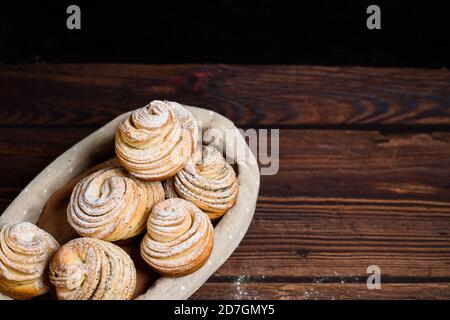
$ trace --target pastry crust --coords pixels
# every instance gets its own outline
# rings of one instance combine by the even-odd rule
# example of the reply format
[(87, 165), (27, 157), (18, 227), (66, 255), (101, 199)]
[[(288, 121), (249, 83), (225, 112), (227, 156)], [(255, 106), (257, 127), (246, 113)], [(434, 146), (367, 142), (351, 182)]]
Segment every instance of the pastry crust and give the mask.
[(147, 234), (145, 235), (141, 245), (141, 255), (146, 262), (153, 268), (163, 275), (170, 276), (179, 276), (189, 274), (200, 268), (207, 260), (210, 255), (213, 246), (214, 238), (213, 227), (207, 215), (190, 202), (177, 198), (165, 200), (154, 207), (147, 223)]
[(1, 228), (0, 233), (0, 291), (9, 296), (16, 299), (29, 299), (46, 293), (50, 288), (47, 275), (47, 267), (49, 262), (59, 246), (58, 242), (48, 233), (29, 222), (24, 222), (17, 224), (7, 225)]
[(120, 167), (112, 167), (97, 171), (80, 181), (73, 190), (67, 212), (68, 221), (78, 234), (84, 237), (90, 237), (110, 241), (115, 241), (130, 238), (139, 234), (145, 230), (145, 224), (153, 206), (164, 199), (164, 191), (160, 182), (148, 182), (142, 181), (130, 175)]
[(166, 101), (159, 101), (155, 100), (148, 105), (135, 111), (131, 116), (121, 122), (116, 130), (115, 148), (117, 156), (122, 165), (133, 175), (143, 180), (158, 181), (166, 179), (174, 175), (183, 168), (192, 155), (194, 150), (194, 145), (193, 138), (189, 130), (176, 115), (173, 109), (172, 104)]
[(111, 243), (102, 240), (89, 238), (77, 238), (62, 246), (55, 255), (50, 265), (50, 281), (55, 286), (58, 299), (63, 300), (127, 300), (131, 298), (134, 292), (136, 285), (136, 270), (133, 262), (129, 255), (119, 247)]
[(199, 131), (200, 131), (200, 127), (198, 122), (195, 118), (192, 113), (180, 104), (176, 102), (166, 101), (166, 102), (173, 111), (176, 117), (178, 117), (181, 121), (183, 126), (190, 132), (193, 139), (193, 157), (196, 164), (200, 160), (201, 156), (201, 142), (202, 144), (201, 137)]
[(227, 212), (235, 203), (238, 192), (238, 182), (234, 170), (225, 160), (219, 151), (212, 146), (204, 146), (202, 150), (202, 162), (198, 164), (194, 164), (192, 160), (173, 178), (169, 179), (164, 184), (164, 188), (166, 193), (166, 197), (171, 198), (177, 196), (193, 203), (207, 214), (213, 220), (218, 218)]

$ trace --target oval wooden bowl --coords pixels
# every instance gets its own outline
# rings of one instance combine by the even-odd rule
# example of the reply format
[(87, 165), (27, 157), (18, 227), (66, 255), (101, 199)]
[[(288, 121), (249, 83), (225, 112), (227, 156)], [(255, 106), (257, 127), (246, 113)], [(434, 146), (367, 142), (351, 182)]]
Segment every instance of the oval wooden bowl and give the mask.
[[(218, 221), (215, 227), (215, 244), (208, 262), (196, 272), (186, 276), (175, 278), (159, 276), (141, 261), (138, 251), (140, 237), (117, 244), (129, 252), (135, 262), (138, 274), (137, 299), (187, 299), (221, 266), (237, 247), (247, 231), (255, 210), (260, 180), (257, 162), (239, 131), (230, 120), (214, 112), (199, 108), (185, 106), (190, 110), (199, 122), (203, 131), (215, 132), (214, 138), (206, 133), (204, 138), (205, 143), (214, 145), (230, 159), (234, 159), (239, 186), (239, 193), (234, 207)], [(94, 169), (107, 165), (104, 161), (114, 156), (114, 137), (116, 128), (119, 122), (131, 113), (131, 111), (116, 118), (76, 144), (57, 158), (27, 185), (0, 217), (0, 225), (25, 221), (35, 223), (55, 236), (62, 244), (77, 236), (66, 221), (66, 208), (71, 191), (75, 183)], [(0, 300), (10, 298), (0, 293)], [(237, 154), (246, 154), (242, 158)]]

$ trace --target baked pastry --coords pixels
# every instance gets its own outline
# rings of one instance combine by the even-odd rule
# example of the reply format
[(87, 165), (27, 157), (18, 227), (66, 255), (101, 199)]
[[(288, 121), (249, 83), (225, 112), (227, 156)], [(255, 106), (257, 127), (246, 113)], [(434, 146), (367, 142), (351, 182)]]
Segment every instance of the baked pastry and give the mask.
[(177, 198), (173, 198), (161, 202), (154, 207), (149, 217), (147, 225), (147, 232), (141, 244), (141, 256), (148, 264), (162, 275), (173, 276), (179, 276), (188, 274), (193, 272), (200, 268), (207, 260), (210, 255), (213, 245), (214, 240), (213, 227), (207, 215), (190, 202)]
[(195, 164), (191, 161), (174, 177), (166, 181), (164, 185), (166, 197), (171, 198), (177, 196), (193, 203), (207, 214), (212, 219), (216, 219), (224, 214), (234, 205), (238, 192), (238, 184), (236, 175), (233, 169), (225, 160), (220, 152), (212, 146), (204, 146), (202, 149), (202, 163)]
[(181, 170), (193, 154), (193, 139), (191, 134), (181, 121), (175, 114), (170, 104), (166, 101), (152, 101), (150, 104), (133, 112), (131, 116), (121, 122), (116, 130), (115, 148), (118, 159), (121, 163), (130, 173), (139, 178), (145, 180), (158, 181), (166, 179), (174, 175)]
[(131, 298), (136, 286), (136, 270), (133, 262), (128, 254), (116, 245), (102, 240), (90, 238), (77, 238), (62, 246), (55, 255), (50, 265), (50, 281), (56, 288), (56, 293), (59, 300), (127, 300)]
[(89, 237), (111, 241), (115, 241), (132, 237), (144, 231), (148, 216), (153, 206), (164, 199), (164, 191), (160, 182), (148, 182), (142, 181), (130, 175), (120, 167), (113, 167), (100, 170), (90, 175), (79, 182), (73, 190), (67, 212), (68, 221), (78, 234), (84, 237)]
[(50, 289), (47, 273), (47, 266), (53, 255), (59, 247), (58, 242), (48, 233), (29, 222), (23, 222), (18, 224), (12, 224), (3, 226), (0, 231), (0, 291), (9, 296), (16, 299), (29, 299), (46, 293)]
[(197, 147), (201, 145), (201, 138), (199, 134), (199, 129), (200, 131), (199, 125), (197, 121), (191, 112), (180, 104), (176, 102), (166, 101), (166, 102), (173, 111), (176, 117), (180, 119), (182, 124), (185, 128), (189, 130), (193, 139), (193, 144), (194, 156), (193, 154), (194, 159), (199, 160), (201, 156), (201, 149)]

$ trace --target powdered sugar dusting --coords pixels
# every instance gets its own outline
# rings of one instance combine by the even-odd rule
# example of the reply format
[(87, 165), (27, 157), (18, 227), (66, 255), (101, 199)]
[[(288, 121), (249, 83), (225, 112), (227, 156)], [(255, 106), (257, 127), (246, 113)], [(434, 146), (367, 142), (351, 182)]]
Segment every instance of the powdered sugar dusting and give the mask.
[(236, 292), (233, 298), (237, 300), (248, 299), (247, 295), (248, 297), (247, 285), (246, 285), (249, 281), (250, 277), (246, 275), (239, 275), (235, 281), (234, 280), (234, 285)]
[(40, 233), (38, 228), (34, 225), (28, 222), (23, 222), (25, 223), (18, 224), (12, 227), (11, 232), (12, 236), (17, 239), (20, 243), (26, 244), (30, 244), (34, 241), (34, 237)]

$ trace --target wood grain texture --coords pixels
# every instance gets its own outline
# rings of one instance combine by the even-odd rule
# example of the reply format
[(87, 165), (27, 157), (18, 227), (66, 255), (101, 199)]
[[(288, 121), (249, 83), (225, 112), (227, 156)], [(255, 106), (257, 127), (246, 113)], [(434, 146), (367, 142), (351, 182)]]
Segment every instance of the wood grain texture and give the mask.
[[(237, 122), (239, 126), (280, 128), (280, 170), (276, 176), (261, 176), (260, 195), (254, 220), (240, 247), (192, 298), (199, 299), (302, 299), (397, 298), (450, 299), (450, 289), (450, 76), (448, 71), (438, 70), (300, 67), (294, 66), (211, 66), (70, 65), (0, 66), (0, 173), (4, 179), (0, 189), (0, 210), (4, 209), (23, 187), (53, 159), (73, 144), (120, 113), (142, 105), (154, 98), (165, 98), (211, 108)], [(367, 265), (378, 264), (382, 272), (382, 290), (368, 290), (365, 285)]]
[(208, 282), (197, 291), (191, 298), (195, 300), (202, 299), (217, 299), (236, 300), (243, 299), (250, 300), (269, 299), (292, 300), (306, 300), (310, 299), (319, 300), (361, 299), (427, 299), (425, 300), (443, 299), (448, 300), (450, 297), (449, 290), (449, 286), (448, 282), (427, 284), (419, 283), (391, 284), (384, 284), (380, 290), (368, 290), (365, 284), (334, 283), (326, 284), (268, 283), (249, 283), (238, 280), (231, 283), (214, 283)]
[(383, 125), (392, 128), (396, 125), (403, 126), (434, 126), (439, 128), (450, 124), (450, 71), (442, 70), (391, 69), (348, 67), (257, 66), (214, 65), (132, 65), (100, 64), (42, 65), (0, 66), (0, 93), (1, 99), (0, 125), (13, 127), (24, 126), (95, 126), (109, 121), (117, 115), (136, 107), (142, 106), (154, 99), (167, 99), (211, 109), (231, 119), (239, 126), (261, 126), (290, 128), (324, 126), (370, 127)]

